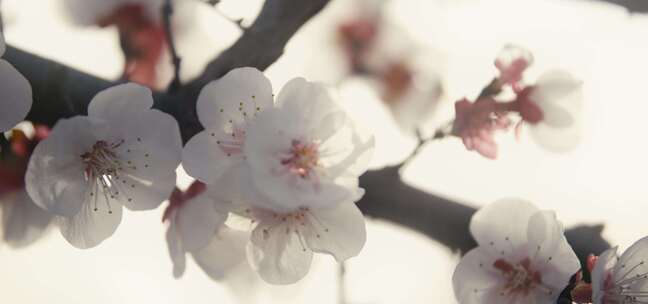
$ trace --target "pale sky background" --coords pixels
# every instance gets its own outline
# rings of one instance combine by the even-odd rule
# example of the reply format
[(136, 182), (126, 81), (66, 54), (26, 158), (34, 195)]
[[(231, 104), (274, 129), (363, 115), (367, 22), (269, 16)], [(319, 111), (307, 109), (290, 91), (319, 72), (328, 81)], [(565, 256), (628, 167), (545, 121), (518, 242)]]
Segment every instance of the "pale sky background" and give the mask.
[[(535, 63), (528, 75), (531, 80), (547, 68), (566, 68), (584, 81), (586, 103), (584, 137), (579, 149), (567, 154), (550, 154), (524, 136), (518, 143), (510, 133), (501, 137), (500, 158), (492, 162), (465, 150), (458, 139), (430, 143), (403, 174), (406, 181), (422, 189), (480, 206), (503, 197), (520, 197), (531, 201), (544, 209), (554, 209), (565, 225), (606, 222), (605, 237), (624, 248), (648, 233), (647, 140), (648, 114), (648, 16), (629, 16), (623, 9), (605, 4), (574, 0), (399, 0), (389, 4), (389, 18), (426, 46), (446, 85), (446, 96), (434, 120), (444, 122), (452, 111), (452, 102), (466, 95), (472, 98), (494, 75), (492, 59), (506, 42), (525, 45), (535, 53)], [(243, 285), (244, 276), (228, 284), (213, 282), (192, 262), (182, 280), (173, 279), (159, 211), (128, 213), (114, 236), (90, 251), (74, 249), (55, 231), (31, 247), (19, 251), (0, 247), (0, 291), (3, 303), (31, 304), (132, 303), (260, 303), (335, 303), (337, 296), (336, 267), (331, 256), (317, 258), (308, 276), (296, 286), (277, 287), (260, 283)], [(450, 280), (457, 256), (422, 235), (384, 222), (368, 220), (368, 242), (360, 255), (348, 262), (348, 297), (351, 304), (422, 303), (454, 303)], [(3, 0), (8, 43), (102, 77), (114, 78), (121, 73), (122, 63), (114, 29), (78, 28), (65, 22), (54, 0)], [(290, 43), (285, 54), (267, 73), (277, 91), (286, 81), (297, 76), (334, 83), (335, 50), (331, 45), (332, 25), (345, 14), (351, 0), (334, 0), (328, 8), (300, 31)], [(413, 146), (413, 140), (402, 135), (387, 112), (363, 82), (355, 80), (341, 86), (339, 94), (352, 116), (363, 126), (374, 131), (378, 145), (372, 167), (377, 168), (402, 160)], [(238, 34), (234, 26), (204, 6), (195, 15), (195, 27), (181, 38), (180, 52), (185, 59), (185, 77), (197, 74), (203, 63), (234, 40)], [(226, 14), (251, 21), (258, 11), (261, 0), (224, 0), (221, 8)], [(243, 291), (245, 299), (235, 296)]]

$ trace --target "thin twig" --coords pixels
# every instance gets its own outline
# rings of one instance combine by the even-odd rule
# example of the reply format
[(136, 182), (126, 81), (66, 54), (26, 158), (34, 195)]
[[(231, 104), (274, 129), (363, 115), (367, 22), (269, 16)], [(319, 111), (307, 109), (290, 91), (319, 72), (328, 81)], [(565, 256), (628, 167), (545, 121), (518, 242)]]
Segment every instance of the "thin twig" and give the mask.
[(244, 32), (248, 30), (247, 27), (243, 26), (242, 23), (245, 20), (242, 18), (233, 18), (226, 14), (216, 7), (213, 9), (223, 18), (227, 20), (233, 24), (242, 31)]
[(477, 98), (477, 100), (478, 100), (485, 97), (492, 96), (496, 95), (500, 93), (502, 89), (501, 84), (499, 80), (499, 78), (493, 78), (489, 84), (484, 87)]
[(217, 7), (223, 1), (219, 0), (205, 0), (206, 3), (214, 7), (215, 10), (220, 16), (229, 21), (239, 28), (240, 30), (245, 31), (248, 29), (242, 25), (242, 23), (244, 19), (242, 18), (233, 18), (223, 12)]
[(420, 152), (425, 145), (430, 142), (434, 140), (442, 139), (450, 135), (452, 130), (453, 122), (455, 121), (451, 121), (438, 128), (435, 132), (431, 137), (424, 138), (420, 129), (416, 129), (415, 133), (417, 140), (417, 145), (407, 158), (406, 158), (396, 166), (401, 170), (409, 164)]
[(346, 285), (345, 277), (346, 273), (345, 263), (341, 262), (340, 264), (339, 262), (338, 273), (338, 304), (347, 304)]
[(174, 73), (173, 78), (168, 88), (168, 92), (172, 93), (180, 89), (181, 85), (180, 79), (181, 59), (178, 54), (173, 37), (171, 22), (171, 18), (173, 14), (173, 6), (171, 2), (173, 0), (165, 0), (162, 9), (163, 24), (167, 42), (169, 47), (172, 62), (174, 69)]

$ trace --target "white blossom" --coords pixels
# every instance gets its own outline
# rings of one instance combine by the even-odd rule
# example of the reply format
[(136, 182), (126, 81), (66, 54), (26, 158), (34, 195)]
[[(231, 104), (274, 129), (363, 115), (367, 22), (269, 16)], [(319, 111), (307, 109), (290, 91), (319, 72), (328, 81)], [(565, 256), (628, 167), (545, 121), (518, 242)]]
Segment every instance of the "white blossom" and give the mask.
[[(6, 131), (12, 128), (26, 117), (32, 105), (32, 91), (31, 86), (25, 77), (8, 62), (0, 58), (0, 90), (2, 93), (2, 97), (0, 100), (0, 132)], [(4, 55), (6, 48), (4, 36), (0, 33), (0, 56)]]
[(313, 252), (329, 253), (340, 262), (358, 254), (365, 241), (365, 228), (363, 216), (354, 203), (362, 196), (363, 190), (358, 187), (358, 178), (366, 169), (373, 147), (373, 138), (359, 134), (344, 112), (334, 103), (324, 86), (298, 78), (291, 81), (280, 92), (274, 105), (271, 85), (261, 72), (250, 68), (240, 68), (232, 71), (219, 80), (210, 84), (203, 89), (197, 104), (198, 116), (205, 129), (189, 141), (183, 153), (183, 164), (189, 174), (210, 185), (210, 192), (216, 193), (218, 209), (232, 211), (255, 221), (248, 249), (249, 261), (265, 281), (276, 284), (294, 283), (308, 273)]
[(239, 68), (231, 71), (220, 79), (205, 86), (200, 93), (196, 107), (199, 120), (205, 129), (190, 139), (183, 150), (183, 166), (189, 175), (207, 184), (212, 184), (229, 170), (237, 171), (242, 170), (246, 164), (244, 159), (243, 148), (250, 123), (255, 119), (258, 113), (273, 106), (273, 97), (271, 83), (261, 72), (252, 68)]
[(2, 240), (11, 247), (20, 248), (30, 245), (44, 235), (46, 231), (51, 225), (53, 216), (40, 208), (34, 203), (28, 195), (24, 188), (19, 190), (3, 194), (0, 198), (1, 228)]
[(530, 124), (530, 132), (533, 138), (537, 143), (546, 148), (553, 151), (566, 151), (574, 148), (580, 142), (580, 126), (583, 96), (582, 89), (582, 82), (567, 72), (560, 70), (552, 70), (541, 75), (534, 86), (529, 87), (530, 91), (528, 95), (528, 100), (538, 107), (541, 111), (542, 115), (540, 121)]
[(592, 272), (592, 298), (593, 304), (617, 304), (646, 303), (648, 300), (648, 267), (645, 265), (648, 260), (648, 237), (645, 237), (635, 243), (630, 247), (620, 256), (617, 254), (618, 247), (611, 248), (602, 253), (597, 260)]
[(291, 212), (279, 212), (253, 207), (244, 210), (244, 214), (254, 220), (255, 224), (248, 248), (248, 258), (252, 266), (265, 281), (274, 284), (290, 284), (298, 281), (308, 273), (314, 252), (330, 254), (340, 263), (359, 254), (366, 240), (365, 222), (362, 214), (353, 201), (341, 203), (332, 208), (319, 208), (301, 207)]
[(207, 275), (216, 280), (221, 279), (226, 275), (227, 271), (242, 263), (245, 259), (245, 246), (247, 233), (231, 229), (224, 225), (227, 214), (216, 210), (213, 201), (205, 192), (195, 197), (179, 202), (176, 206), (172, 204), (164, 220), (169, 220), (169, 226), (166, 235), (167, 243), (173, 264), (173, 275), (177, 278), (181, 277), (185, 270), (186, 254), (190, 253), (194, 259)]
[(318, 208), (334, 208), (340, 203), (356, 201), (364, 194), (364, 190), (358, 187), (358, 177), (365, 172), (373, 150), (373, 137), (367, 137), (360, 134), (345, 113), (333, 101), (323, 85), (306, 81), (302, 78), (297, 78), (287, 83), (278, 96), (275, 108), (268, 109), (260, 113), (247, 132), (246, 144), (243, 148), (246, 161), (249, 165), (251, 177), (255, 187), (266, 198), (259, 207), (280, 211), (294, 211), (301, 207)]
[(471, 219), (470, 230), (479, 246), (468, 252), (459, 263), (453, 276), (453, 283), (455, 295), (460, 304), (541, 303), (554, 303), (562, 291), (568, 284), (571, 276), (579, 270), (580, 266), (578, 259), (563, 235), (563, 227), (552, 211), (541, 211), (531, 204), (521, 200), (500, 200), (479, 210)]
[(154, 102), (150, 90), (135, 84), (123, 84), (98, 93), (90, 103), (87, 116), (80, 116), (59, 120), (48, 137), (37, 146), (30, 160), (26, 175), (26, 187), (29, 194), (37, 205), (49, 212), (58, 215), (61, 233), (73, 245), (80, 248), (94, 247), (113, 234), (122, 219), (122, 205), (132, 210), (144, 210), (156, 208), (173, 190), (176, 180), (175, 168), (179, 165), (181, 154), (181, 141), (177, 122), (169, 115), (151, 108)]

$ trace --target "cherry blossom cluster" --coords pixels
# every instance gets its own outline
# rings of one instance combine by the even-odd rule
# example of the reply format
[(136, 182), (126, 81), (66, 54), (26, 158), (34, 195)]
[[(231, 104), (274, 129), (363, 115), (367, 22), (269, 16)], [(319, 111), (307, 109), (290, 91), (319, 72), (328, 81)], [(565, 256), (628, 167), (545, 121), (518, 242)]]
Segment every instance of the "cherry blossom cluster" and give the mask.
[[(197, 101), (198, 118), (205, 130), (192, 137), (183, 149), (178, 123), (172, 116), (152, 108), (154, 103), (150, 89), (133, 83), (118, 85), (99, 92), (89, 103), (87, 114), (59, 120), (49, 132), (37, 131), (33, 140), (24, 139), (18, 132), (10, 139), (22, 165), (3, 185), (17, 185), (1, 192), (16, 192), (22, 209), (13, 208), (8, 226), (20, 219), (16, 213), (34, 214), (25, 224), (44, 229), (53, 219), (66, 240), (78, 249), (95, 247), (114, 234), (121, 221), (123, 207), (133, 211), (155, 209), (168, 198), (169, 204), (163, 219), (169, 223), (167, 239), (176, 278), (184, 273), (185, 257), (188, 252), (213, 279), (221, 278), (229, 268), (241, 264), (246, 251), (251, 265), (265, 281), (277, 284), (293, 283), (307, 274), (314, 252), (330, 254), (341, 262), (360, 253), (366, 239), (364, 218), (355, 204), (363, 195), (358, 178), (366, 169), (374, 146), (373, 137), (361, 134), (333, 99), (324, 85), (297, 78), (286, 84), (276, 98), (269, 80), (255, 68), (238, 68), (204, 87)], [(176, 188), (176, 169), (182, 162), (188, 174), (199, 180), (183, 192)], [(248, 231), (234, 230), (225, 224), (230, 215), (249, 219)], [(1, 166), (0, 174), (14, 172)], [(6, 125), (12, 125), (23, 117), (14, 118)], [(20, 230), (26, 233), (31, 227)]]
[[(497, 143), (494, 137), (496, 132), (509, 130), (514, 124), (519, 132), (523, 125), (528, 127), (533, 138), (539, 144), (552, 151), (566, 151), (572, 149), (579, 141), (580, 114), (582, 105), (582, 83), (564, 70), (551, 70), (544, 73), (531, 85), (525, 84), (523, 72), (533, 64), (533, 57), (529, 51), (515, 46), (510, 45), (505, 47), (494, 63), (500, 74), (482, 92), (473, 103), (465, 98), (455, 102), (456, 116), (453, 125), (452, 134), (461, 138), (466, 148), (477, 152), (485, 157), (493, 159), (497, 157)], [(513, 93), (514, 99), (501, 98), (506, 93)]]
[[(230, 72), (222, 78), (209, 84), (202, 90), (197, 103), (198, 118), (205, 129), (189, 140), (183, 151), (183, 166), (190, 175), (207, 185), (206, 195), (210, 196), (219, 212), (249, 219), (251, 232), (247, 246), (248, 259), (251, 265), (265, 281), (278, 284), (294, 283), (307, 274), (314, 252), (330, 254), (340, 262), (358, 254), (366, 241), (364, 218), (354, 203), (361, 198), (365, 191), (358, 186), (358, 177), (365, 171), (373, 149), (373, 138), (359, 133), (348, 117), (335, 103), (323, 85), (296, 78), (287, 83), (275, 98), (270, 82), (261, 72), (252, 68), (239, 68)], [(195, 227), (190, 229), (207, 229), (206, 233), (218, 233), (221, 228)], [(185, 211), (181, 208), (178, 213), (179, 219)]]
[(470, 232), (479, 245), (467, 253), (456, 267), (453, 277), (453, 284), (455, 296), (460, 304), (475, 303), (493, 304), (506, 303), (555, 303), (564, 290), (568, 290), (573, 303), (617, 304), (648, 303), (648, 267), (645, 262), (648, 258), (648, 237), (640, 239), (619, 256), (617, 247), (606, 250), (598, 257), (592, 255), (588, 258), (587, 270), (591, 275), (591, 282), (584, 281), (579, 260), (565, 238), (562, 223), (557, 219), (554, 211), (540, 210), (530, 203), (519, 199), (504, 199), (483, 207), (472, 218), (470, 224)]

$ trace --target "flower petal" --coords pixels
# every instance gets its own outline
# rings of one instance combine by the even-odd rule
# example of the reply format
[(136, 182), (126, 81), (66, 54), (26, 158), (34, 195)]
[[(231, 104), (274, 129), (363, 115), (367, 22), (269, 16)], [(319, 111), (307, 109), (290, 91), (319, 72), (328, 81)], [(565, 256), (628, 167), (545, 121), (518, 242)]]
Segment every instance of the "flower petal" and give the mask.
[(529, 221), (527, 232), (529, 242), (528, 247), (528, 256), (533, 257), (535, 265), (542, 274), (542, 281), (545, 287), (550, 289), (550, 293), (546, 291), (541, 292), (543, 297), (550, 296), (551, 300), (555, 302), (564, 288), (568, 285), (571, 278), (580, 268), (580, 263), (575, 253), (564, 236), (564, 230), (561, 222), (556, 219), (555, 211), (539, 211), (532, 216)]
[(363, 215), (355, 204), (350, 202), (346, 202), (338, 205), (338, 207), (330, 209), (310, 210), (307, 214), (307, 229), (303, 229), (304, 233), (304, 238), (309, 248), (314, 251), (333, 255), (337, 261), (341, 263), (347, 259), (358, 255), (366, 241), (365, 221)]
[[(118, 205), (113, 205), (109, 208), (113, 213), (109, 213), (107, 209), (100, 209), (95, 212), (93, 204), (85, 203), (77, 214), (71, 217), (59, 217), (59, 224), (61, 233), (70, 244), (78, 248), (83, 249), (91, 248), (96, 246), (109, 237), (115, 232), (121, 221), (122, 215), (122, 206)], [(103, 205), (105, 202), (99, 195), (99, 204)]]
[(278, 96), (276, 103), (277, 107), (281, 108), (285, 118), (281, 123), (286, 130), (302, 130), (302, 133), (314, 135), (317, 139), (326, 140), (337, 128), (323, 128), (322, 123), (331, 113), (342, 112), (341, 108), (334, 102), (326, 88), (323, 84), (308, 81), (303, 78), (295, 78), (290, 81), (283, 87)]
[(97, 140), (102, 135), (105, 125), (86, 117), (77, 116), (70, 119), (61, 119), (54, 127), (48, 138), (38, 144), (35, 149), (30, 160), (26, 174), (26, 188), (30, 196), (37, 205), (49, 212), (64, 216), (72, 216), (79, 211), (83, 202), (87, 199), (88, 189), (84, 174), (84, 168), (80, 156), (92, 147)]
[(186, 267), (186, 263), (185, 250), (182, 245), (182, 241), (178, 234), (177, 226), (175, 222), (172, 220), (167, 230), (166, 235), (167, 244), (169, 252), (173, 265), (173, 275), (175, 279), (180, 278), (184, 274)]
[[(613, 272), (614, 282), (619, 282), (631, 278), (644, 277), (648, 275), (648, 237), (644, 237), (625, 250), (614, 267)], [(632, 286), (633, 291), (638, 291), (639, 288), (644, 292), (648, 292), (648, 280), (644, 279), (635, 282)]]
[(579, 121), (576, 121), (568, 127), (559, 128), (553, 127), (548, 124), (540, 123), (529, 127), (530, 135), (537, 144), (549, 151), (558, 153), (571, 151), (578, 146), (582, 139), (582, 135), (581, 126)]
[(208, 276), (214, 280), (219, 280), (226, 276), (228, 272), (245, 261), (245, 247), (249, 237), (249, 233), (235, 230), (225, 227), (221, 227), (218, 232), (214, 235), (206, 247), (196, 251), (192, 252), (193, 258)]
[(212, 202), (207, 195), (203, 194), (184, 203), (177, 212), (177, 226), (178, 232), (181, 238), (186, 251), (195, 251), (205, 247), (216, 232), (219, 227), (224, 223), (227, 218), (227, 214), (217, 212)]
[(0, 34), (0, 56), (3, 56), (6, 50), (6, 44), (4, 36), (4, 34)]
[(489, 251), (483, 247), (478, 247), (468, 252), (461, 260), (455, 269), (452, 280), (454, 292), (455, 296), (459, 303), (464, 304), (501, 303), (506, 302), (495, 302), (485, 301), (492, 296), (492, 291), (496, 291), (502, 282), (502, 276), (492, 267), (494, 260)]
[(222, 128), (229, 124), (230, 119), (234, 124), (240, 124), (253, 117), (256, 113), (272, 106), (273, 102), (272, 87), (270, 82), (261, 72), (254, 68), (245, 67), (234, 69), (221, 78), (206, 85), (202, 90), (198, 98), (196, 108), (199, 120), (206, 129), (213, 129)]
[(123, 175), (116, 183), (115, 187), (120, 193), (116, 198), (127, 208), (134, 211), (155, 209), (164, 201), (169, 198), (176, 184), (176, 176), (175, 171), (168, 175), (157, 177), (153, 180), (149, 181), (140, 179), (132, 175)]
[[(244, 153), (249, 166), (253, 182), (262, 194), (267, 196), (269, 205), (260, 205), (255, 202), (259, 207), (268, 208), (279, 211), (289, 211), (305, 205), (316, 208), (335, 206), (340, 203), (351, 200), (357, 197), (357, 187), (350, 188), (331, 179), (338, 176), (331, 176), (326, 167), (314, 170), (312, 175), (306, 178), (291, 173), (281, 161), (284, 156), (293, 144), (293, 140), (302, 138), (309, 135), (304, 129), (292, 127), (288, 117), (292, 117), (282, 109), (270, 109), (261, 113), (249, 131), (244, 149)], [(349, 140), (346, 147), (340, 149), (353, 148)], [(311, 115), (305, 112), (294, 115)], [(341, 169), (331, 173), (340, 174)]]
[(175, 171), (181, 162), (182, 144), (178, 123), (172, 116), (158, 110), (146, 110), (139, 112), (135, 112), (118, 119), (111, 121), (111, 141), (116, 142), (123, 141), (116, 151), (126, 170), (131, 174), (143, 179), (154, 179), (158, 176), (167, 175)]
[(614, 247), (607, 250), (600, 254), (595, 264), (591, 274), (592, 290), (592, 297), (593, 303), (597, 304), (601, 304), (604, 296), (605, 282), (610, 271), (614, 268), (618, 261), (619, 257), (617, 253), (618, 247)]
[(29, 245), (42, 236), (52, 220), (52, 216), (34, 204), (24, 189), (4, 196), (0, 200), (0, 208), (2, 211), (2, 224), (3, 240), (12, 247), (19, 248)]
[(296, 282), (305, 276), (308, 272), (312, 260), (313, 252), (305, 247), (299, 235), (293, 231), (288, 224), (278, 224), (274, 226), (269, 226), (262, 223), (260, 223), (252, 232), (251, 238), (247, 250), (248, 259), (253, 268), (258, 272), (262, 279), (271, 284), (291, 284)]
[(143, 86), (133, 83), (128, 83), (108, 88), (100, 92), (93, 98), (88, 107), (88, 116), (100, 118), (108, 120), (119, 121), (123, 119), (124, 115), (129, 115), (136, 112), (148, 110), (153, 106), (153, 99), (151, 90)]
[(564, 106), (572, 104), (579, 106), (582, 100), (580, 95), (582, 87), (582, 82), (566, 71), (560, 70), (550, 70), (550, 71), (543, 73), (536, 82), (535, 88), (532, 92), (530, 96), (532, 100), (537, 101), (542, 108), (542, 103), (549, 103), (560, 104)]
[(218, 131), (202, 131), (190, 139), (185, 146), (182, 155), (182, 160), (183, 166), (189, 175), (207, 184), (212, 184), (218, 179), (230, 168), (243, 160), (242, 155), (227, 155), (218, 143), (220, 140), (211, 134)]
[(25, 77), (9, 63), (7, 61), (0, 59), (0, 90), (3, 94), (0, 100), (0, 128), (0, 132), (6, 131), (12, 128), (26, 117), (32, 105), (32, 91), (31, 86)]
[(529, 202), (519, 199), (501, 199), (482, 208), (473, 215), (470, 224), (470, 232), (480, 246), (484, 246), (496, 252), (508, 252), (515, 251), (519, 246), (527, 243), (527, 230), (529, 219), (539, 210)]

